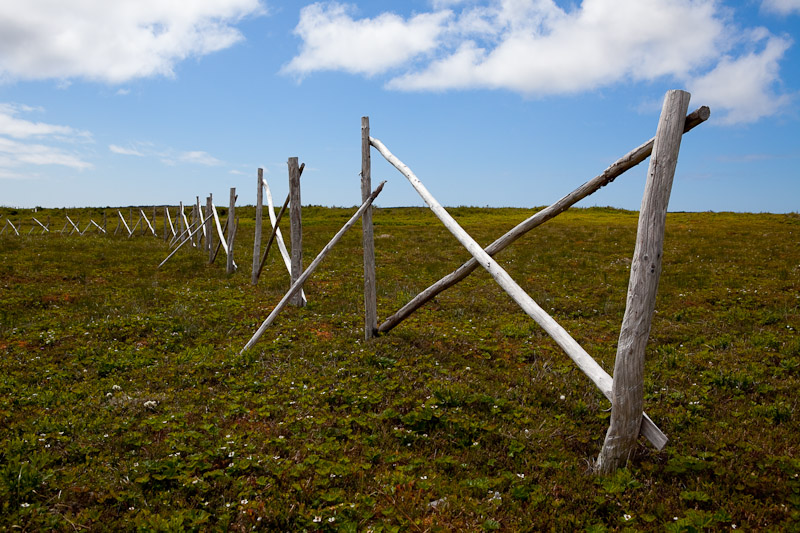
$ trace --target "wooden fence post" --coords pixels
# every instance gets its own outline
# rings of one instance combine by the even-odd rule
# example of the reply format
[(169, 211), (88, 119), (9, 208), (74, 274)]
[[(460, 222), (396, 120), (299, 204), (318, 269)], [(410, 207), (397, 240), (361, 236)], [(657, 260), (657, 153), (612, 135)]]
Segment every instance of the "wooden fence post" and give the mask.
[[(290, 215), (291, 253), (291, 283), (294, 284), (300, 277), (303, 272), (302, 263), (302, 226), (300, 180), (300, 175), (298, 161), (298, 157), (292, 157), (288, 159), (289, 175)], [(291, 299), (290, 303), (298, 307), (303, 307), (305, 303), (298, 291)]]
[[(362, 214), (362, 231), (364, 278), (364, 297), (365, 315), (364, 332), (366, 341), (377, 335), (377, 318), (376, 273), (374, 245), (374, 235), (372, 215), (372, 204)], [(366, 200), (372, 192), (371, 179), (371, 164), (369, 134), (369, 117), (362, 117), (361, 122), (362, 144), (362, 159), (361, 184), (362, 202)]]
[(263, 188), (262, 184), (263, 178), (263, 168), (257, 168), (257, 198), (255, 212), (255, 230), (251, 282), (252, 286), (257, 284), (260, 267), (260, 256), (262, 233), (263, 199)]
[(661, 268), (666, 215), (690, 96), (689, 92), (673, 90), (666, 94), (654, 142), (640, 214), (635, 249), (631, 265), (626, 307), (619, 337), (613, 377), (611, 422), (595, 468), (598, 473), (609, 474), (625, 464), (634, 449), (642, 421), (644, 394), (644, 358), (654, 310)]
[[(214, 254), (214, 250), (213, 243), (214, 239), (213, 234), (213, 222), (212, 217), (206, 219), (206, 244), (209, 258), (208, 261), (209, 265), (213, 262)], [(206, 200), (206, 206), (207, 210), (206, 213), (207, 217), (212, 214), (213, 206), (211, 192)]]
[(230, 190), (230, 198), (229, 209), (227, 218), (228, 224), (227, 242), (228, 246), (226, 273), (231, 274), (235, 272), (234, 253), (234, 243), (236, 226), (235, 222), (235, 213), (236, 189), (232, 187)]

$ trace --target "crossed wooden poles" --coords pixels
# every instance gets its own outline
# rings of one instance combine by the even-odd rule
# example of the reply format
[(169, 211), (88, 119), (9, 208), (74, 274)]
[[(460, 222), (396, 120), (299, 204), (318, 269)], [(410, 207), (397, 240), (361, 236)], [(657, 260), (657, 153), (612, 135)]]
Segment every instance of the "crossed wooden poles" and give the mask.
[[(374, 147), (391, 164), (402, 173), (442, 223), (473, 256), (471, 260), (421, 293), (378, 327), (375, 313), (374, 262), (371, 231), (367, 232), (368, 198), (348, 225), (364, 211), (365, 289), (365, 336), (369, 338), (379, 333), (389, 331), (431, 298), (464, 279), (480, 264), (521, 308), (545, 330), (612, 403), (611, 424), (595, 467), (598, 472), (609, 472), (625, 464), (640, 432), (658, 449), (663, 449), (668, 439), (643, 410), (643, 379), (644, 353), (650, 328), (660, 274), (666, 213), (682, 135), (709, 118), (710, 110), (704, 106), (687, 116), (690, 94), (683, 91), (669, 91), (666, 96), (655, 137), (624, 156), (599, 175), (547, 208), (526, 220), (484, 249), (445, 210), (410, 169), (388, 150), (382, 142), (370, 136), (368, 118), (362, 118), (362, 195), (370, 190), (369, 148)], [(610, 182), (649, 156), (651, 160), (640, 215), (625, 312), (619, 338), (613, 379), (570, 335), (527, 294), (492, 257), (527, 232), (557, 215)], [(280, 303), (243, 349), (251, 348), (280, 310)], [(290, 290), (296, 292), (300, 284), (296, 282)]]

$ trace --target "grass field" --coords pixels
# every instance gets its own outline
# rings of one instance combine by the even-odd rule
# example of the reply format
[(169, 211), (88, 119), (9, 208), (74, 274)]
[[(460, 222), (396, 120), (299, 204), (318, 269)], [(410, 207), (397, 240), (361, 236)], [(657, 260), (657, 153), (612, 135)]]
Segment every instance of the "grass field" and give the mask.
[[(228, 277), (221, 259), (211, 266), (199, 250), (183, 249), (159, 271), (155, 267), (169, 253), (162, 239), (61, 235), (0, 236), (0, 530), (271, 530), (346, 531), (617, 530), (692, 531), (728, 529), (800, 531), (800, 216), (680, 212), (668, 215), (663, 270), (646, 363), (646, 411), (671, 440), (659, 453), (642, 440), (628, 467), (607, 478), (590, 472), (608, 426), (610, 404), (559, 349), (482, 271), (446, 292), (387, 335), (363, 342), (361, 250), (358, 226), (347, 235), (306, 285), (309, 306), (285, 310), (250, 352), (237, 353), (289, 287), (287, 272), (274, 252), (257, 287), (249, 285), (254, 211), (244, 207), (235, 254), (241, 271)], [(637, 213), (595, 208), (572, 210), (530, 233), (496, 257), (509, 273), (611, 373), (635, 237)], [(469, 256), (426, 209), (406, 208), (375, 210), (379, 320), (385, 317)], [(486, 244), (532, 213), (528, 210), (456, 208), (450, 211), (480, 243)], [(308, 207), (303, 210), (306, 266), (354, 210)], [(69, 210), (72, 219), (100, 221), (99, 210)], [(64, 210), (44, 210), (36, 218), (50, 217), (58, 230), (64, 222)], [(30, 229), (29, 211), (11, 215), (24, 221)]]

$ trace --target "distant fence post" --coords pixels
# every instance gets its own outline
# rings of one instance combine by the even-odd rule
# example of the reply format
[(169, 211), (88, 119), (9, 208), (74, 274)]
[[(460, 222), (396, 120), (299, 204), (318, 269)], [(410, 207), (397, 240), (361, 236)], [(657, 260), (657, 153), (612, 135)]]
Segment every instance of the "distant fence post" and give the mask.
[[(374, 246), (374, 235), (372, 215), (372, 204), (364, 212), (362, 216), (362, 231), (364, 278), (364, 298), (365, 314), (364, 333), (367, 340), (375, 336), (377, 332), (376, 273)], [(364, 116), (361, 120), (362, 148), (361, 190), (363, 203), (372, 193), (371, 178), (371, 165), (369, 133), (369, 117)]]
[(228, 230), (227, 237), (228, 250), (226, 271), (229, 275), (235, 272), (234, 253), (234, 243), (236, 228), (235, 215), (236, 190), (233, 186), (230, 190), (230, 200), (227, 221)]
[(165, 205), (163, 209), (164, 209), (164, 241), (167, 242), (168, 238), (168, 221), (169, 217), (168, 212), (168, 206)]
[[(300, 173), (297, 157), (292, 157), (288, 159), (289, 177), (290, 215), (291, 255), (291, 283), (294, 284), (303, 273), (302, 264), (302, 226), (300, 180)], [(304, 307), (304, 302), (301, 295), (298, 291), (291, 299), (290, 303), (298, 307)]]
[[(206, 218), (206, 245), (209, 256), (208, 263), (212, 264), (215, 253), (213, 245), (214, 238), (213, 235), (213, 222), (211, 218)], [(206, 216), (212, 214), (213, 208), (212, 202), (213, 198), (211, 192), (206, 200), (206, 205), (207, 209)]]
[(666, 95), (656, 133), (640, 213), (635, 248), (630, 271), (630, 277), (625, 311), (619, 337), (613, 377), (611, 422), (596, 464), (596, 472), (610, 473), (625, 465), (636, 444), (643, 418), (644, 386), (644, 357), (652, 321), (661, 269), (666, 216), (690, 95), (687, 91), (671, 90)]
[(257, 284), (260, 266), (260, 254), (262, 234), (263, 199), (263, 188), (262, 184), (263, 178), (263, 169), (258, 167), (257, 174), (257, 198), (255, 212), (255, 230), (251, 282), (252, 286)]

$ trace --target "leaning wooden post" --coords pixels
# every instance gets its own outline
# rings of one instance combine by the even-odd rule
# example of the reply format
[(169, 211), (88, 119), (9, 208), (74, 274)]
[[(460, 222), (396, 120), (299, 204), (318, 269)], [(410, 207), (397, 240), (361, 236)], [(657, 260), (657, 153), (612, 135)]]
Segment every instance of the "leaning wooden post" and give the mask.
[[(290, 215), (291, 251), (291, 281), (293, 285), (300, 277), (303, 272), (302, 263), (302, 230), (300, 176), (298, 161), (298, 157), (292, 157), (288, 159), (289, 175)], [(290, 303), (298, 307), (302, 307), (306, 304), (298, 292), (291, 298)]]
[(611, 422), (602, 449), (595, 465), (598, 473), (610, 473), (625, 465), (635, 446), (642, 422), (644, 387), (644, 358), (654, 310), (661, 268), (666, 215), (690, 96), (689, 92), (675, 90), (667, 92), (658, 125), (640, 212), (635, 250), (633, 255), (626, 306), (619, 337), (613, 377)]
[[(362, 232), (364, 275), (364, 298), (365, 314), (364, 333), (367, 340), (377, 335), (376, 271), (374, 245), (374, 235), (372, 215), (372, 205), (365, 210), (362, 219)], [(362, 160), (361, 181), (362, 203), (372, 192), (371, 180), (371, 166), (369, 134), (369, 117), (362, 117), (361, 122), (362, 144)]]
[(257, 285), (260, 262), (260, 254), (262, 234), (263, 199), (263, 188), (262, 184), (263, 178), (263, 168), (257, 168), (257, 197), (255, 213), (255, 231), (251, 280), (251, 285)]
[(235, 226), (234, 222), (235, 218), (236, 189), (232, 187), (230, 190), (230, 200), (227, 221), (228, 219), (228, 227), (227, 242), (228, 246), (227, 253), (227, 260), (226, 271), (229, 275), (235, 272), (234, 255), (234, 244)]
[[(208, 262), (210, 265), (213, 261), (214, 251), (213, 243), (214, 239), (213, 234), (213, 222), (211, 218), (206, 218), (206, 245), (208, 253)], [(212, 202), (212, 194), (210, 193), (206, 200), (207, 216), (212, 214), (213, 205)]]
[(258, 340), (265, 330), (274, 320), (278, 314), (289, 302), (290, 298), (294, 295), (299, 293), (303, 284), (311, 275), (322, 261), (339, 241), (346, 231), (350, 229), (364, 212), (381, 192), (386, 182), (384, 180), (368, 197), (357, 211), (333, 237), (296, 281), (293, 282), (289, 290), (265, 320), (240, 352), (240, 354), (252, 347)]

